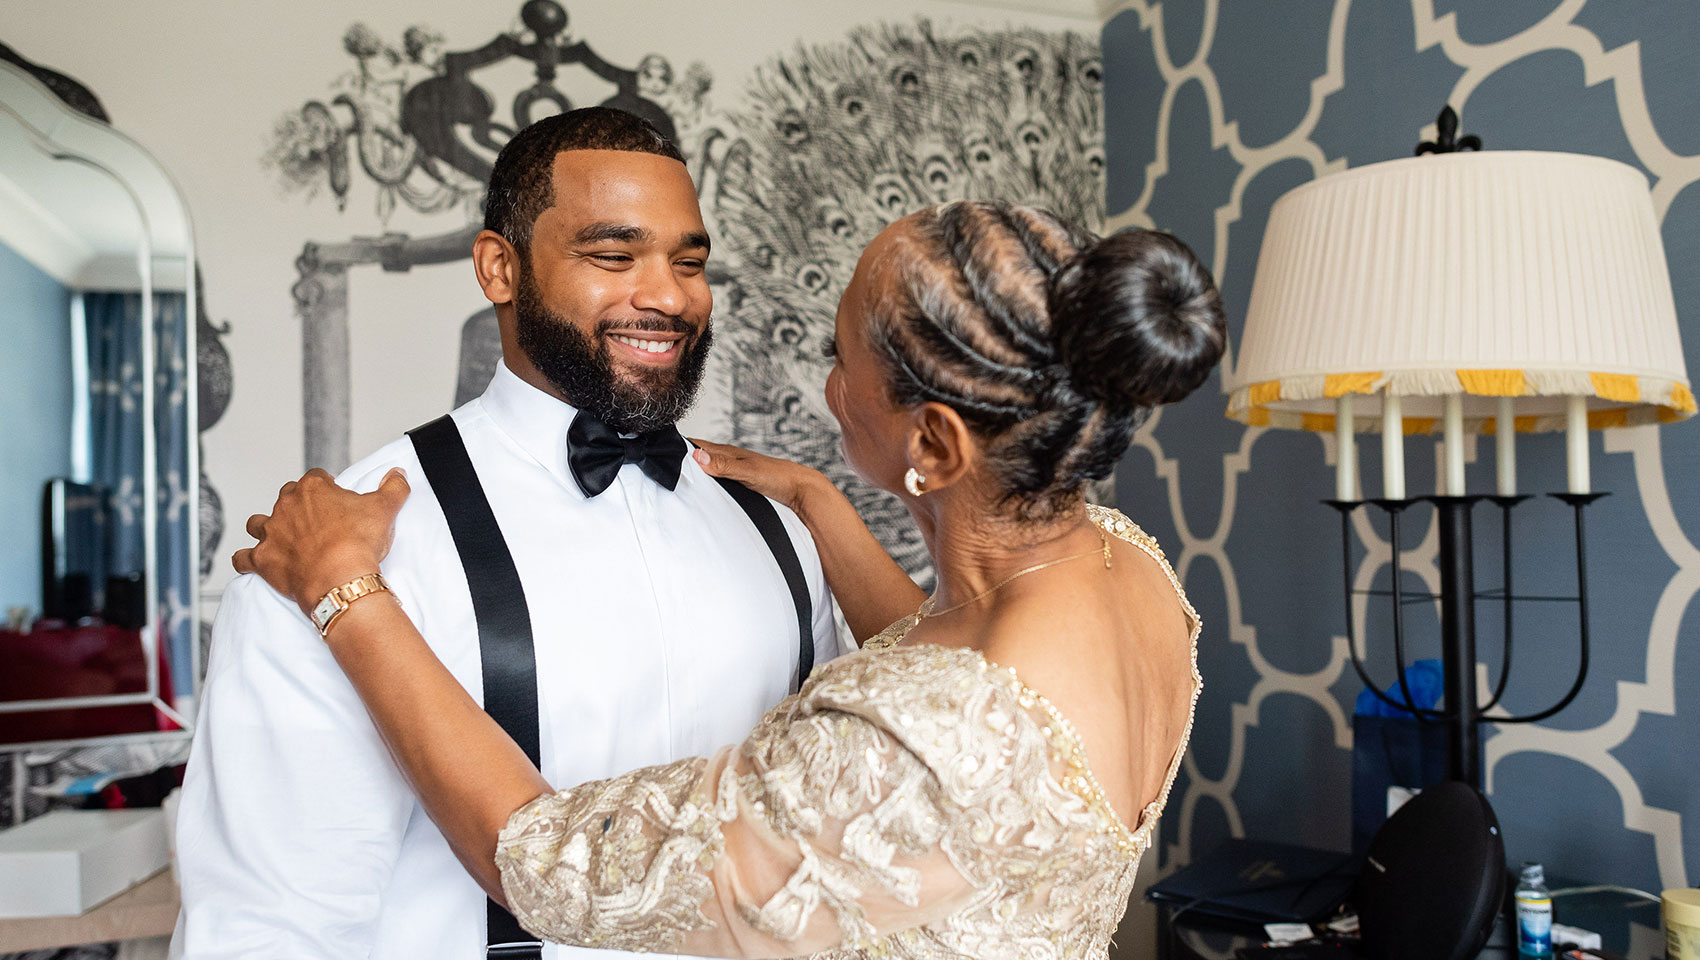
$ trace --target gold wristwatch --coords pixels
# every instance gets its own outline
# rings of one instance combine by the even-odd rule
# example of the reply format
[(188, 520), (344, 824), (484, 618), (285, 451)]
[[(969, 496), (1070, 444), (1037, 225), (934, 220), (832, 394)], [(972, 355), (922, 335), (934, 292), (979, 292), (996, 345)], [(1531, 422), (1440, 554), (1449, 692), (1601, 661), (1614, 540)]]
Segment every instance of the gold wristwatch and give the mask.
[(329, 591), (312, 610), (311, 618), (323, 638), (339, 617), (358, 599), (380, 592), (393, 592), (381, 574), (374, 573), (358, 577)]

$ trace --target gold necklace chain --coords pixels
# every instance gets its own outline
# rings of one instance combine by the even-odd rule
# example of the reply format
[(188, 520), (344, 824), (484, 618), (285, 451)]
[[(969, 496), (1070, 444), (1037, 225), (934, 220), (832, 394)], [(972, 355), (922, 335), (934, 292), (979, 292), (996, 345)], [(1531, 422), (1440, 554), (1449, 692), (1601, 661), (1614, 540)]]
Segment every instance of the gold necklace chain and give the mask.
[(915, 626), (928, 617), (937, 617), (956, 611), (986, 597), (1020, 577), (1068, 562), (1092, 556), (1102, 555), (1106, 569), (1110, 569), (1112, 564), (1111, 548), (1107, 534), (1100, 528), (1101, 549), (1091, 550), (1027, 567), (1013, 574), (989, 588), (966, 600), (942, 610), (923, 609), (915, 621)]

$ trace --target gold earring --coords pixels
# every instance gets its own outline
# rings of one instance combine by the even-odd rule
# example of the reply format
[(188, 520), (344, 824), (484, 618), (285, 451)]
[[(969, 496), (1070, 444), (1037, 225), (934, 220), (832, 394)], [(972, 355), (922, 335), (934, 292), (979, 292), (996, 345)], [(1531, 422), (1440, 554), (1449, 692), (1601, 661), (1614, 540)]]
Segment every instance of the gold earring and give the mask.
[(921, 485), (927, 479), (919, 473), (915, 468), (911, 467), (907, 471), (904, 482), (906, 490), (915, 497), (921, 497), (924, 493)]

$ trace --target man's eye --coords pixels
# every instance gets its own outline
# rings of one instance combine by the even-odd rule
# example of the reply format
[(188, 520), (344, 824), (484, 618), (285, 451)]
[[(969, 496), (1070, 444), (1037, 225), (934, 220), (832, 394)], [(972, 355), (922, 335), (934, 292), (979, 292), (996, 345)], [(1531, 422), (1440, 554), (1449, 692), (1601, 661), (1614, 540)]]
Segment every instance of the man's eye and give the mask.
[(624, 263), (631, 262), (632, 258), (629, 255), (620, 253), (600, 253), (591, 255), (593, 258), (603, 262), (614, 263)]
[(835, 359), (837, 355), (836, 342), (835, 335), (828, 335), (822, 343), (821, 348), (822, 355), (827, 359)]
[(700, 270), (705, 267), (704, 261), (695, 259), (678, 260), (676, 265), (684, 269)]

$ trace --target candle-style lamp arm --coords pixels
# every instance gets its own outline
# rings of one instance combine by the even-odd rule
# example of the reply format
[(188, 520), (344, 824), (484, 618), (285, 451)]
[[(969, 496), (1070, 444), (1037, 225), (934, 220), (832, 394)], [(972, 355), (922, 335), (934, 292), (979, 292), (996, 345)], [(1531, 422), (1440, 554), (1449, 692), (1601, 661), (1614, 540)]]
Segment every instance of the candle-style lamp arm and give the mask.
[(1513, 549), (1511, 512), (1518, 505), (1530, 499), (1529, 495), (1500, 495), (1485, 498), (1500, 508), (1502, 524), (1502, 566), (1504, 587), (1497, 591), (1483, 591), (1476, 594), (1477, 599), (1492, 597), (1497, 594), (1502, 600), (1503, 636), (1501, 669), (1492, 696), (1481, 708), (1482, 713), (1490, 710), (1499, 704), (1506, 690), (1512, 667), (1512, 656), (1515, 605), (1512, 593), (1513, 573)]
[[(1488, 718), (1497, 723), (1534, 723), (1548, 718), (1562, 711), (1576, 699), (1585, 683), (1590, 668), (1590, 635), (1584, 519), (1584, 509), (1608, 494), (1597, 492), (1581, 494), (1557, 493), (1550, 495), (1573, 508), (1576, 545), (1577, 575), (1577, 594), (1574, 600), (1578, 605), (1579, 627), (1579, 665), (1577, 675), (1571, 687), (1559, 701), (1547, 709), (1526, 715)], [(1507, 580), (1507, 595), (1511, 594)], [(1512, 597), (1508, 599), (1534, 599)]]
[[(1348, 648), (1351, 662), (1365, 688), (1386, 705), (1411, 714), (1423, 722), (1448, 722), (1456, 717), (1455, 711), (1439, 711), (1417, 707), (1405, 681), (1406, 663), (1404, 652), (1403, 609), (1405, 602), (1401, 582), (1402, 578), (1400, 518), (1404, 509), (1416, 501), (1382, 499), (1369, 501), (1352, 501), (1330, 500), (1323, 502), (1340, 512), (1342, 523), (1342, 547)], [(1358, 595), (1381, 595), (1381, 591), (1359, 590), (1353, 587), (1351, 513), (1359, 506), (1367, 503), (1378, 507), (1390, 514), (1390, 541), (1392, 572), (1392, 590), (1385, 592), (1392, 597), (1393, 617), (1393, 638), (1397, 670), (1396, 685), (1401, 695), (1400, 701), (1388, 696), (1370, 676), (1358, 649), (1352, 599)]]

